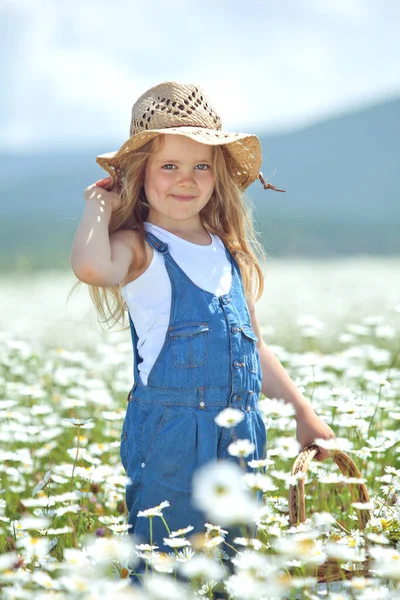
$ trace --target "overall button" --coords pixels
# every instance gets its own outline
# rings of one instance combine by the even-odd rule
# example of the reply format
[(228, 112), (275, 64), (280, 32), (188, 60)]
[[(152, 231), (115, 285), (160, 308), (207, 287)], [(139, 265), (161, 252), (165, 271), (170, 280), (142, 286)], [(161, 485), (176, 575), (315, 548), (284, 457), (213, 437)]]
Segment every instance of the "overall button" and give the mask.
[(205, 403), (206, 402), (202, 401), (199, 403), (200, 408), (203, 409), (204, 409), (205, 405)]
[(230, 301), (230, 299), (226, 297), (222, 297), (221, 300), (221, 302), (225, 305), (229, 303)]
[(237, 369), (238, 369), (243, 366), (244, 366), (244, 362), (234, 361), (233, 366)]
[(234, 333), (236, 333), (240, 331), (238, 328), (239, 327), (233, 326), (231, 328), (231, 332)]
[(143, 461), (141, 464), (141, 467), (145, 467), (145, 463)]
[(242, 397), (235, 393), (231, 397), (232, 402), (238, 401), (242, 399)]

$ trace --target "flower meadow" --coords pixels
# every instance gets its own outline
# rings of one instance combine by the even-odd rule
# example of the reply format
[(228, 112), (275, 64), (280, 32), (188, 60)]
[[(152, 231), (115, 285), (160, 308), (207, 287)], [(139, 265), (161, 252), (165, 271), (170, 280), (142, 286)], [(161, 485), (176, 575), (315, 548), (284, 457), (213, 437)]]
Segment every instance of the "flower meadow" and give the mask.
[[(289, 525), (289, 486), (297, 483), (290, 470), (299, 452), (293, 408), (279, 398), (261, 398), (260, 405), (268, 432), (267, 459), (251, 462), (252, 472), (227, 460), (205, 465), (195, 472), (192, 495), (208, 516), (203, 535), (192, 535), (190, 522), (177, 531), (171, 531), (163, 514), (168, 498), (158, 506), (145, 508), (138, 517), (147, 520), (150, 532), (155, 519), (163, 519), (168, 553), (159, 553), (157, 539), (145, 544), (129, 535), (125, 499), (126, 476), (118, 453), (128, 391), (132, 384), (132, 355), (130, 331), (117, 327), (105, 332), (98, 324), (83, 284), (67, 305), (65, 301), (75, 278), (57, 272), (19, 277), (3, 275), (0, 326), (0, 598), (8, 599), (38, 599), (115, 600), (126, 598), (160, 600), (231, 598), (240, 600), (311, 599), (400, 599), (400, 304), (399, 261), (382, 261), (322, 264), (300, 263), (272, 265), (266, 276), (266, 290), (260, 302), (259, 317), (266, 340), (301, 391), (337, 435), (324, 445), (346, 452), (357, 465), (362, 479), (355, 481), (345, 477), (332, 459), (311, 462), (305, 477), (306, 522)], [(329, 558), (340, 563), (342, 580), (318, 583), (318, 567)], [(218, 416), (220, 426), (234, 428), (242, 416), (239, 410), (228, 408)], [(243, 460), (252, 450), (251, 440), (235, 439), (228, 451)], [(360, 481), (366, 484), (370, 503), (353, 502), (349, 487)], [(233, 558), (226, 553), (225, 536), (230, 525), (238, 525), (241, 533), (234, 539)], [(130, 583), (140, 560), (145, 564), (140, 586)], [(369, 519), (364, 530), (359, 527), (357, 511), (368, 511)], [(262, 503), (255, 499), (259, 489), (264, 493)], [(257, 523), (257, 538), (252, 537)]]

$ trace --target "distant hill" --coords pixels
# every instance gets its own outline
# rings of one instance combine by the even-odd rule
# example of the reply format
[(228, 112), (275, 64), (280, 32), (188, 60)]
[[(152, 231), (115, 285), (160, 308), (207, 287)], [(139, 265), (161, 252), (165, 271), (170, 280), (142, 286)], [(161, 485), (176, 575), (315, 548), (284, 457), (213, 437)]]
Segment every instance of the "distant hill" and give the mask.
[(322, 122), (302, 130), (275, 137), (261, 137), (263, 148), (263, 174), (276, 172), (270, 181), (276, 186), (287, 190), (285, 194), (264, 190), (258, 182), (251, 185), (251, 194), (255, 201), (265, 244), (272, 255), (291, 255), (400, 254), (400, 98)]
[[(321, 122), (304, 129), (276, 136), (267, 136), (258, 131), (263, 147), (263, 172), (275, 186), (286, 189), (286, 193), (264, 190), (258, 180), (251, 185), (246, 194), (254, 201), (256, 226), (268, 256), (303, 256), (323, 258), (351, 254), (400, 254), (400, 201), (400, 98)], [(118, 148), (125, 140), (114, 140), (83, 149), (44, 152), (33, 155), (19, 155), (0, 154), (0, 175), (2, 183), (2, 217), (0, 227), (0, 269), (70, 268), (69, 258), (72, 241), (85, 204), (83, 192), (87, 185), (106, 174), (95, 162), (96, 155)]]

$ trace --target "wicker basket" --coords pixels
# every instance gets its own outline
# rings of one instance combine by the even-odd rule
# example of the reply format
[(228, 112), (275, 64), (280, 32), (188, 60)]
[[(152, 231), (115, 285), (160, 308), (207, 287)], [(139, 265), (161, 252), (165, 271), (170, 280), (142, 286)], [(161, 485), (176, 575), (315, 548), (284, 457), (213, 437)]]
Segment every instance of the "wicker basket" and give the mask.
[[(354, 575), (367, 577), (372, 575), (368, 571), (370, 561), (368, 559), (360, 563), (356, 571), (347, 571), (340, 568), (340, 564), (337, 559), (329, 558), (326, 562), (318, 566), (316, 575), (318, 582), (328, 582), (339, 581), (345, 579), (351, 579)], [(290, 485), (289, 490), (289, 522), (291, 526), (305, 522), (306, 518), (304, 484), (305, 477), (299, 479), (297, 485)], [(350, 457), (342, 451), (336, 450), (330, 450), (330, 456), (336, 463), (345, 476), (360, 478), (361, 475), (357, 467)], [(305, 474), (311, 461), (319, 452), (317, 445), (311, 444), (303, 449), (299, 454), (294, 463), (292, 469), (292, 475), (302, 472)], [(351, 497), (353, 502), (360, 502), (364, 503), (369, 502), (369, 496), (365, 485), (361, 483), (359, 484), (349, 484)], [(360, 529), (364, 529), (371, 515), (370, 511), (356, 509)], [(314, 570), (310, 574), (316, 574)]]

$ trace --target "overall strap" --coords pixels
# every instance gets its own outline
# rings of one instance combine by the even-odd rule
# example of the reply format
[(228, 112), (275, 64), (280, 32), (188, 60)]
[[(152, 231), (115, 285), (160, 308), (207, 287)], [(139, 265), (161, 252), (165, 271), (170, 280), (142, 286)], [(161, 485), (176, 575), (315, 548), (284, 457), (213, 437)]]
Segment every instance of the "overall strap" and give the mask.
[[(152, 233), (148, 231), (145, 231), (145, 235), (147, 240), (150, 245), (160, 253), (168, 255), (172, 258), (169, 254), (168, 243), (163, 242)], [(221, 240), (228, 260), (231, 265), (233, 265), (233, 271), (235, 271), (238, 277), (241, 279), (241, 272), (238, 264), (234, 256), (232, 256), (224, 242)]]
[(162, 241), (149, 231), (145, 231), (145, 233), (146, 239), (151, 246), (158, 251), (163, 254), (168, 251), (168, 244)]
[(233, 265), (232, 273), (236, 272), (237, 276), (241, 279), (241, 272), (235, 256), (231, 254), (224, 242), (221, 240), (223, 244), (227, 258), (230, 264)]

